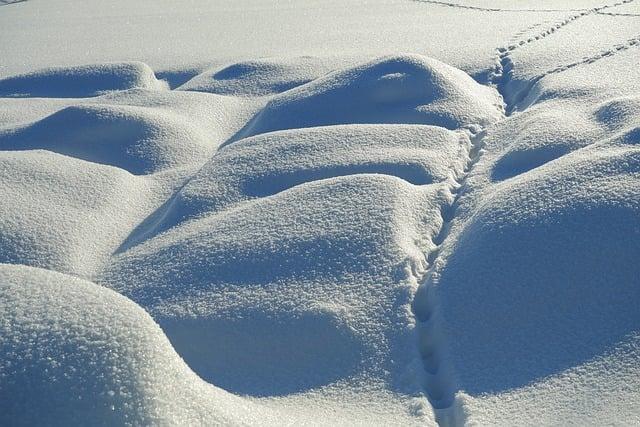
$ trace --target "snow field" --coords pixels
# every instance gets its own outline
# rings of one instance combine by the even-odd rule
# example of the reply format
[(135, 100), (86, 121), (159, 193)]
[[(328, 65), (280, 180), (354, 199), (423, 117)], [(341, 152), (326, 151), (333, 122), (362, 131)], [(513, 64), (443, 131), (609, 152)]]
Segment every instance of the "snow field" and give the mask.
[(0, 424), (53, 424), (283, 425), (468, 425), (639, 424), (638, 333), (640, 200), (638, 4), (632, 0), (510, 3), (484, 1), (312, 1), (296, 7), (285, 2), (190, 2), (189, 8), (165, 1), (89, 3), (30, 0), (0, 8), (0, 262), (0, 338)]
[[(333, 412), (337, 423), (383, 417), (393, 423), (435, 423), (433, 413), (421, 394), (428, 384), (416, 346), (411, 305), (418, 277), (426, 266), (425, 254), (435, 249), (434, 240), (443, 224), (442, 207), (451, 203), (456, 180), (465, 173), (473, 131), (502, 115), (499, 97), (458, 70), (422, 56), (387, 57), (334, 73), (265, 99), (286, 75), (277, 67), (250, 69), (248, 80), (256, 82), (256, 90), (236, 97), (190, 90), (166, 91), (127, 89), (51, 105), (62, 108), (34, 121), (5, 126), (0, 138), (8, 160), (5, 192), (15, 198), (4, 217), (17, 218), (5, 226), (7, 262), (48, 268), (89, 278), (128, 297), (154, 317), (180, 356), (199, 377), (225, 389), (270, 406), (282, 419), (299, 420), (308, 405)], [(170, 423), (182, 415), (208, 421), (215, 407), (190, 412), (161, 405), (153, 416)], [(129, 420), (147, 419), (150, 415), (135, 404), (115, 411)], [(330, 107), (348, 102), (363, 111), (334, 120)], [(38, 203), (44, 197), (59, 205), (59, 211), (44, 210), (49, 217), (43, 222)], [(98, 173), (114, 180), (111, 199), (94, 191), (110, 187), (96, 179)], [(97, 204), (112, 201), (90, 218), (78, 207)], [(63, 184), (50, 185), (50, 180), (88, 182), (69, 193)], [(361, 412), (362, 401), (381, 402), (384, 411)], [(17, 165), (32, 157), (36, 163), (23, 166), (24, 181), (16, 181)], [(71, 174), (92, 169), (96, 170), (79, 180)], [(238, 134), (240, 119), (255, 116)], [(130, 202), (123, 203), (122, 188), (129, 188)], [(211, 81), (207, 71), (191, 81)], [(90, 76), (94, 67), (78, 67)], [(216, 152), (215, 140), (222, 141), (229, 138)], [(211, 391), (194, 403), (206, 402)], [(40, 178), (30, 174), (41, 168)], [(152, 392), (138, 389), (143, 397)], [(63, 227), (47, 227), (52, 221)], [(35, 216), (17, 214), (25, 210)]]

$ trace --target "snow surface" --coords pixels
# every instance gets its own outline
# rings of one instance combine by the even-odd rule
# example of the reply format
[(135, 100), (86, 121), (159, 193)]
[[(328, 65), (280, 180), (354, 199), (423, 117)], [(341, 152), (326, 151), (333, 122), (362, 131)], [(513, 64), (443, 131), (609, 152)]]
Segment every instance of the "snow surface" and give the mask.
[(123, 1), (31, 0), (0, 3), (0, 382), (0, 425), (640, 425), (640, 148), (640, 5), (632, 0), (518, 1), (459, 0), (275, 1)]

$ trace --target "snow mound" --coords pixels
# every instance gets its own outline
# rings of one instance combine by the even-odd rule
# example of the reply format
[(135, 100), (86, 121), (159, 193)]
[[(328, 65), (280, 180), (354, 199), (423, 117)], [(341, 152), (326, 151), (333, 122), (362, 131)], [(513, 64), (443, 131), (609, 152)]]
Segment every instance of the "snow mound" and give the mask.
[(614, 131), (618, 131), (627, 126), (640, 122), (640, 96), (623, 96), (605, 102), (599, 106), (594, 113), (595, 119), (609, 130)]
[(479, 171), (485, 171), (483, 164), (491, 169), (491, 180), (500, 181), (525, 173), (573, 151), (622, 133), (628, 133), (627, 138), (633, 140), (633, 129), (639, 126), (640, 97), (628, 94), (640, 90), (638, 82), (640, 74), (633, 65), (637, 62), (637, 53), (630, 50), (621, 50), (615, 55), (610, 55), (595, 62), (565, 70), (561, 73), (552, 73), (539, 80), (533, 85), (520, 105), (521, 112), (516, 113), (495, 127), (486, 139), (487, 152), (480, 164)]
[(495, 91), (477, 83), (465, 73), (431, 58), (418, 55), (404, 55), (384, 57), (353, 68), (331, 73), (326, 76), (283, 93), (273, 98), (267, 105), (234, 139), (277, 130), (351, 123), (391, 123), (426, 124), (441, 126), (450, 129), (485, 125), (499, 119), (502, 114), (502, 102)]
[(212, 147), (205, 134), (199, 128), (175, 115), (142, 107), (100, 104), (93, 105), (77, 105), (66, 107), (36, 122), (21, 127), (0, 130), (0, 148), (7, 150), (21, 150), (44, 149), (89, 161), (118, 167), (135, 174), (145, 174), (172, 167), (198, 162), (211, 153)]
[(0, 262), (31, 265), (86, 276), (95, 270), (118, 246), (152, 203), (153, 184), (116, 168), (95, 164), (48, 152), (35, 150), (26, 152), (0, 152), (0, 197), (3, 201), (0, 205)]
[(163, 208), (141, 226), (139, 232), (143, 234), (165, 230), (183, 221), (209, 212), (220, 211), (240, 202), (259, 197), (269, 196), (308, 182), (335, 177), (371, 173), (395, 176), (418, 186), (443, 181), (462, 172), (470, 142), (466, 134), (450, 131), (437, 127), (421, 125), (338, 125), (334, 126), (280, 131), (243, 139), (220, 150), (201, 169)]
[[(527, 114), (512, 116), (509, 125), (498, 129), (491, 135), (491, 140), (498, 143), (492, 146), (493, 152), (500, 152), (499, 157), (492, 167), (491, 179), (495, 181), (501, 181), (527, 172), (545, 164), (575, 150), (589, 145), (602, 136), (603, 131), (589, 112), (583, 111), (565, 103), (556, 101), (548, 105), (537, 105), (527, 110)], [(553, 128), (553, 132), (548, 131)]]
[(249, 422), (274, 423), (266, 411), (203, 382), (188, 368), (172, 348), (162, 331), (147, 313), (128, 299), (110, 290), (71, 276), (24, 266), (0, 265), (0, 354), (0, 423), (4, 425), (30, 425), (46, 423), (53, 425), (80, 425), (88, 422), (98, 425), (149, 425), (240, 424)]
[(512, 425), (517, 418), (517, 425), (555, 425), (559, 420), (574, 425), (619, 425), (628, 426), (640, 424), (640, 397), (638, 391), (640, 387), (640, 360), (638, 356), (640, 345), (640, 337), (637, 333), (632, 335), (603, 354), (581, 365), (522, 388), (499, 395), (486, 395), (479, 399), (473, 399), (463, 393), (460, 397), (468, 416), (467, 423), (471, 425)]
[(300, 58), (278, 59), (266, 59), (241, 62), (229, 65), (222, 68), (218, 67), (206, 71), (196, 76), (178, 88), (178, 90), (197, 91), (235, 96), (260, 96), (277, 94), (309, 82), (329, 72), (333, 66), (314, 57), (302, 57)]
[(458, 250), (451, 254), (441, 274), (439, 291), (446, 314), (448, 332), (462, 380), (462, 389), (470, 393), (498, 392), (518, 387), (588, 361), (640, 328), (640, 315), (636, 307), (640, 301), (640, 289), (637, 282), (640, 270), (634, 261), (640, 254), (640, 148), (621, 143), (608, 142), (602, 145), (581, 149), (539, 169), (492, 187), (462, 232), (457, 243)]
[[(559, 414), (566, 419), (576, 420), (585, 415), (575, 409), (573, 401), (556, 402), (526, 399), (551, 391), (556, 395), (579, 385), (582, 394), (577, 400), (595, 420), (620, 420), (637, 410), (638, 395), (637, 381), (640, 354), (635, 337), (640, 329), (640, 316), (637, 309), (640, 298), (638, 258), (640, 254), (640, 150), (637, 145), (628, 145), (626, 135), (578, 150), (542, 167), (489, 188), (472, 217), (464, 226), (444, 268), (439, 272), (438, 291), (445, 314), (448, 338), (460, 389), (471, 396), (500, 395), (500, 401), (490, 399), (487, 405), (472, 401), (476, 416), (492, 419), (499, 415), (508, 419), (525, 410), (537, 419), (543, 412), (549, 420)], [(613, 409), (607, 405), (593, 405), (593, 394), (613, 393), (628, 397)], [(623, 356), (609, 357), (620, 348), (627, 348)], [(516, 407), (508, 403), (512, 394), (521, 403)]]
[(199, 375), (228, 390), (256, 396), (280, 396), (292, 393), (320, 393), (323, 389), (337, 387), (357, 393), (381, 387), (389, 392), (419, 391), (419, 372), (405, 372), (416, 355), (410, 307), (413, 286), (408, 280), (407, 268), (424, 263), (423, 251), (433, 247), (431, 240), (441, 223), (440, 207), (449, 196), (446, 183), (416, 186), (393, 176), (363, 174), (325, 179), (301, 185), (269, 197), (261, 198), (179, 225), (116, 256), (99, 280), (145, 307), (163, 327), (179, 353)]
[(48, 68), (33, 72), (0, 79), (0, 97), (48, 97), (67, 98), (96, 96), (106, 92), (138, 88), (144, 88), (154, 90), (164, 89), (168, 86), (164, 82), (157, 80), (153, 72), (149, 66), (140, 62), (124, 62), (122, 63), (108, 63), (59, 68)]
[(573, 424), (636, 424), (638, 419), (638, 334), (640, 330), (638, 268), (635, 260), (640, 254), (640, 122), (637, 115), (637, 97), (628, 95), (638, 88), (637, 51), (623, 50), (606, 58), (543, 77), (534, 84), (521, 106), (527, 106), (491, 128), (484, 140), (483, 154), (465, 180), (465, 190), (459, 201), (449, 238), (445, 241), (431, 278), (439, 300), (447, 346), (446, 354), (453, 367), (454, 388), (458, 389), (459, 416), (469, 424), (523, 425), (564, 423)]

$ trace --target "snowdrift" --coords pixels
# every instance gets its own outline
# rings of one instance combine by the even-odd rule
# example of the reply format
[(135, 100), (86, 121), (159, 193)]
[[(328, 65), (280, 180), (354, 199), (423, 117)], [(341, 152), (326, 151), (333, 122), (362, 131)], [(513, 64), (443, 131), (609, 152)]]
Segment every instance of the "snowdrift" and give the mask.
[[(67, 107), (41, 120), (21, 128), (0, 132), (0, 148), (16, 150), (45, 149), (62, 154), (93, 162), (119, 167), (135, 174), (145, 174), (197, 161), (211, 152), (211, 146), (202, 133), (193, 126), (171, 115), (149, 110), (143, 107), (100, 105), (78, 105)], [(181, 135), (180, 140), (175, 137)]]
[(531, 425), (531, 420), (544, 424), (563, 422), (582, 424), (637, 424), (640, 398), (638, 394), (638, 335), (640, 316), (636, 308), (640, 299), (639, 272), (635, 260), (640, 254), (638, 235), (640, 228), (640, 139), (637, 97), (628, 93), (638, 88), (638, 73), (630, 64), (637, 60), (637, 52), (622, 49), (614, 56), (546, 76), (535, 83), (525, 100), (526, 109), (497, 124), (485, 140), (484, 154), (466, 179), (467, 192), (460, 200), (450, 237), (443, 246), (441, 258), (430, 279), (439, 299), (447, 350), (446, 354), (453, 367), (461, 417), (470, 423)]
[(189, 181), (175, 196), (141, 225), (128, 244), (172, 227), (186, 220), (228, 208), (247, 200), (273, 195), (285, 190), (314, 181), (342, 176), (346, 177), (361, 174), (378, 174), (395, 176), (415, 185), (424, 185), (445, 181), (462, 172), (470, 142), (466, 134), (431, 126), (413, 125), (339, 125), (335, 126), (280, 131), (243, 139), (221, 149)]
[(147, 313), (128, 299), (110, 290), (74, 277), (30, 267), (2, 264), (0, 268), (0, 351), (3, 356), (0, 362), (0, 421), (6, 425), (27, 425), (40, 424), (45, 420), (49, 425), (92, 424), (100, 425), (185, 424), (243, 424), (249, 422), (274, 423), (268, 412), (208, 384), (193, 374), (171, 347), (163, 332)]
[(433, 59), (417, 55), (385, 57), (356, 67), (338, 71), (274, 97), (260, 113), (236, 135), (235, 139), (277, 130), (349, 123), (406, 123), (434, 125), (452, 129), (485, 125), (501, 118), (502, 103), (494, 91), (478, 84), (465, 73)]
[(75, 98), (96, 96), (110, 91), (123, 90), (134, 88), (143, 88), (153, 90), (167, 89), (166, 83), (158, 80), (149, 66), (140, 62), (126, 62), (86, 65), (70, 67), (49, 68), (38, 71), (0, 79), (0, 96), (9, 97), (40, 97)]
[(510, 6), (471, 1), (371, 1), (361, 5), (330, 1), (296, 4), (242, 0), (229, 4), (194, 1), (188, 9), (170, 2), (94, 2), (89, 6), (70, 0), (68, 9), (57, 2), (22, 2), (3, 6), (0, 23), (0, 264), (0, 308), (0, 424), (325, 425), (459, 425), (640, 424), (639, 315), (640, 143), (637, 5), (630, 0), (581, 2), (579, 6), (527, 0)]
[(301, 57), (289, 59), (266, 59), (241, 62), (221, 67), (217, 67), (204, 71), (180, 86), (177, 90), (198, 91), (223, 95), (244, 96), (264, 96), (280, 93), (309, 82), (331, 71), (335, 61), (324, 61), (317, 57)]
[[(260, 396), (298, 392), (340, 381), (355, 384), (369, 376), (368, 382), (393, 380), (385, 371), (402, 372), (407, 366), (400, 362), (413, 354), (410, 321), (411, 286), (407, 281), (407, 256), (417, 265), (440, 221), (439, 203), (447, 197), (444, 184), (416, 187), (397, 178), (380, 175), (360, 174), (317, 181), (182, 224), (117, 256), (99, 280), (148, 309), (165, 330), (180, 353), (200, 375), (231, 391)], [(396, 367), (390, 366), (389, 353), (393, 353)], [(419, 231), (418, 224), (430, 224)]]
[(27, 152), (0, 151), (0, 196), (3, 202), (0, 206), (0, 262), (30, 265), (84, 276), (95, 272), (117, 247), (120, 241), (145, 213), (148, 205), (153, 206), (154, 184), (116, 168), (96, 164), (44, 151), (35, 150)]

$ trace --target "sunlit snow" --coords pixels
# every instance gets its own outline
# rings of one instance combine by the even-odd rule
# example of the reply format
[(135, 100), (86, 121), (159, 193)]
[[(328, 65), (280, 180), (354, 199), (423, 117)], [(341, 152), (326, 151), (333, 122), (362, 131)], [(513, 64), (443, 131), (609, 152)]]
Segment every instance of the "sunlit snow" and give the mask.
[(457, 0), (157, 1), (0, 0), (0, 425), (403, 425), (439, 426), (640, 425), (640, 3), (633, 0)]

